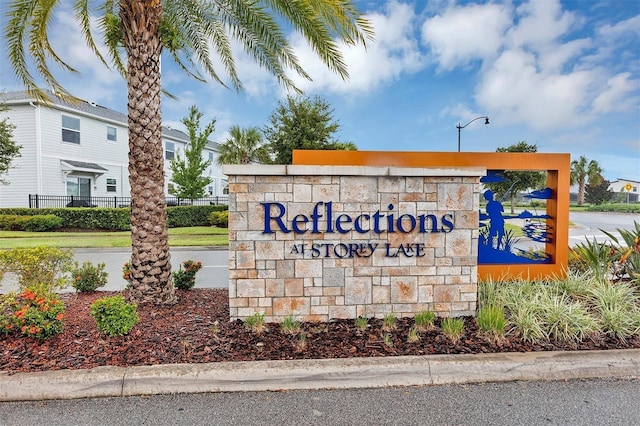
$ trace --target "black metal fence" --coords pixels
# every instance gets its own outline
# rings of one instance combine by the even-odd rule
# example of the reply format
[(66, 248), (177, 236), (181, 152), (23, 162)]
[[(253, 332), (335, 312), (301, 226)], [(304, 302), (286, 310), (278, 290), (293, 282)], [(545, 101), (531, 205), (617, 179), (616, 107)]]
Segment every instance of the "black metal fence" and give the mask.
[[(29, 208), (54, 208), (77, 207), (96, 207), (111, 208), (130, 207), (131, 197), (98, 197), (76, 196), (60, 196), (33, 194), (29, 194)], [(165, 198), (167, 206), (206, 205), (219, 205), (228, 204), (228, 196), (214, 196), (197, 199), (187, 199), (169, 196)]]

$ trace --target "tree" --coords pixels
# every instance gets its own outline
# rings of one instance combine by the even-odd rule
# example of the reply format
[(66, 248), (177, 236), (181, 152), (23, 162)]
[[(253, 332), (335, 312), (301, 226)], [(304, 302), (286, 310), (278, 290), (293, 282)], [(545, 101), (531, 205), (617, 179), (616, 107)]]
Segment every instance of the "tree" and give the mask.
[[(15, 127), (9, 120), (7, 116), (0, 121), (0, 184), (9, 184), (2, 177), (10, 170), (12, 161), (16, 158), (20, 156), (20, 152), (21, 146), (16, 144), (13, 138), (13, 130)], [(6, 111), (8, 109), (4, 106), (0, 104), (0, 112)]]
[(571, 184), (578, 184), (578, 205), (582, 205), (584, 202), (585, 188), (587, 183), (592, 185), (600, 183), (603, 179), (602, 174), (603, 171), (596, 160), (589, 160), (584, 156), (580, 156), (579, 159), (571, 162), (571, 172), (570, 176)]
[(189, 110), (189, 116), (182, 119), (182, 123), (184, 124), (188, 131), (190, 142), (184, 151), (184, 158), (179, 154), (171, 160), (170, 165), (172, 173), (172, 181), (176, 186), (170, 193), (180, 198), (198, 199), (204, 197), (206, 186), (213, 181), (211, 178), (202, 174), (211, 163), (211, 160), (204, 160), (202, 156), (203, 151), (209, 141), (208, 138), (215, 128), (215, 119), (207, 124), (204, 130), (200, 131), (200, 120), (203, 115), (194, 104)]
[[(485, 185), (494, 192), (502, 200), (509, 198), (511, 206), (511, 213), (514, 213), (515, 203), (515, 195), (521, 191), (525, 191), (531, 188), (538, 189), (545, 183), (545, 173), (534, 171), (514, 171), (504, 170), (501, 174), (505, 180), (501, 182), (491, 183)], [(498, 148), (495, 152), (537, 152), (537, 144), (529, 144), (524, 141), (521, 141), (516, 144), (503, 148)]]
[(610, 181), (604, 179), (596, 184), (587, 184), (585, 188), (585, 200), (589, 203), (599, 205), (612, 200), (614, 195), (613, 191), (609, 190)]
[(254, 163), (267, 164), (271, 162), (270, 153), (268, 147), (264, 144), (260, 130), (256, 127), (243, 129), (238, 126), (232, 126), (229, 130), (230, 135), (225, 142), (221, 144), (219, 155), (217, 160), (218, 164), (249, 164)]
[(353, 143), (336, 141), (333, 136), (339, 129), (339, 124), (333, 118), (333, 111), (328, 103), (323, 98), (315, 96), (312, 100), (308, 97), (298, 98), (290, 95), (283, 101), (279, 101), (277, 106), (270, 116), (270, 123), (264, 128), (265, 135), (275, 156), (274, 163), (279, 164), (292, 164), (292, 152), (295, 149), (338, 150), (346, 149), (353, 150), (357, 149)]
[[(349, 0), (324, 0), (293, 2), (286, 0), (251, 2), (243, 0), (122, 0), (118, 1), (104, 0), (90, 4), (85, 0), (74, 0), (75, 18), (82, 31), (87, 45), (105, 66), (113, 66), (126, 77), (128, 92), (129, 170), (131, 193), (131, 233), (132, 243), (130, 300), (140, 303), (172, 304), (176, 301), (171, 272), (164, 187), (161, 102), (160, 58), (163, 47), (172, 59), (189, 75), (204, 82), (204, 77), (192, 69), (203, 69), (215, 82), (225, 85), (211, 59), (210, 49), (215, 52), (232, 86), (238, 90), (242, 88), (236, 69), (230, 41), (235, 39), (257, 63), (272, 73), (285, 88), (296, 88), (286, 72), (289, 68), (304, 78), (309, 78), (294, 53), (283, 28), (290, 27), (302, 35), (329, 69), (345, 79), (349, 76), (335, 38), (349, 45), (366, 44), (366, 39), (373, 36), (372, 27), (360, 14)], [(48, 99), (47, 93), (39, 87), (28, 65), (27, 57), (32, 59), (37, 73), (56, 94), (71, 101), (75, 100), (54, 77), (48, 64), (52, 62), (71, 72), (77, 72), (56, 54), (48, 38), (48, 25), (57, 7), (67, 3), (58, 1), (38, 2), (10, 0), (7, 7), (9, 19), (5, 28), (6, 48), (14, 71), (29, 93), (45, 103)], [(108, 53), (108, 59), (99, 50), (92, 32), (92, 10), (99, 11), (98, 21)], [(123, 52), (126, 57), (126, 67), (122, 57)]]

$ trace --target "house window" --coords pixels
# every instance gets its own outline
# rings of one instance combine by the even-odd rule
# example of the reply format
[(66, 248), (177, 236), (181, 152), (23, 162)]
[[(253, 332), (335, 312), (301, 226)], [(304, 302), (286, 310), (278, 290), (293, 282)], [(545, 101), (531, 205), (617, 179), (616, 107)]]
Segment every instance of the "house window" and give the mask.
[(117, 141), (117, 128), (112, 126), (107, 126), (107, 140), (112, 141)]
[(214, 158), (214, 154), (213, 152), (209, 152), (208, 155), (209, 161), (213, 162)]
[(62, 116), (62, 141), (78, 144), (80, 144), (80, 120), (79, 118), (63, 115)]
[(71, 176), (67, 178), (66, 183), (67, 195), (72, 196), (84, 196), (89, 197), (91, 194), (91, 181), (89, 178), (75, 177)]
[(174, 158), (175, 152), (175, 146), (173, 142), (165, 142), (165, 158), (166, 160), (170, 160)]
[(223, 193), (224, 195), (228, 195), (229, 193), (229, 188), (227, 179), (222, 181), (223, 185)]
[(633, 192), (637, 192), (637, 187), (634, 187), (632, 188)]
[(113, 178), (107, 178), (106, 181), (106, 191), (109, 192), (116, 192), (117, 190), (117, 180)]
[(210, 196), (213, 195), (213, 186), (208, 186), (208, 193)]

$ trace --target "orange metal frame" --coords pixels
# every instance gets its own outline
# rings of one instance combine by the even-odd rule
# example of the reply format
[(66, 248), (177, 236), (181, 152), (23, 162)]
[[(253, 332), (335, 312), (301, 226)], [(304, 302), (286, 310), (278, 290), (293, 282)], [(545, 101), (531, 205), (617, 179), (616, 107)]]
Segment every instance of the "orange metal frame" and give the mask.
[(551, 264), (514, 264), (478, 265), (478, 278), (482, 280), (518, 277), (530, 279), (565, 275), (568, 259), (569, 196), (570, 174), (570, 154), (559, 153), (500, 153), (472, 152), (459, 153), (443, 152), (397, 152), (375, 151), (327, 151), (293, 150), (293, 165), (349, 165), (372, 166), (423, 167), (484, 167), (488, 170), (527, 170), (547, 172), (547, 187), (553, 190), (553, 197), (547, 201), (546, 213), (552, 218), (546, 221), (552, 235), (551, 242), (546, 243), (545, 252), (551, 256)]

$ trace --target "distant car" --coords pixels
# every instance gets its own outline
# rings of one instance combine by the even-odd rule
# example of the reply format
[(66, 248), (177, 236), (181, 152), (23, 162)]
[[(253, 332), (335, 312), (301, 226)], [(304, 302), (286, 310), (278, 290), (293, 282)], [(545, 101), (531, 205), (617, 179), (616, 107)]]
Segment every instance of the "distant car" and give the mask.
[(66, 204), (66, 207), (96, 207), (98, 206), (89, 202), (91, 201), (80, 199), (75, 199), (70, 202)]

